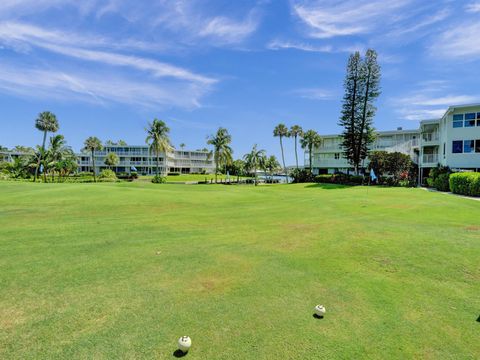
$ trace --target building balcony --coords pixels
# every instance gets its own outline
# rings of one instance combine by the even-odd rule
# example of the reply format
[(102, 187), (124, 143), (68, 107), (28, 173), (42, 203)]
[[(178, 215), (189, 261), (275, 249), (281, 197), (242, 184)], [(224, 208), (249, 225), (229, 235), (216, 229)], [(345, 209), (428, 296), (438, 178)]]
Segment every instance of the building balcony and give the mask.
[(438, 144), (439, 140), (439, 134), (438, 132), (434, 132), (432, 133), (423, 133), (422, 136), (422, 144), (423, 146), (427, 146), (431, 145)]
[(434, 166), (438, 164), (438, 154), (424, 154), (422, 158), (422, 165), (432, 165)]

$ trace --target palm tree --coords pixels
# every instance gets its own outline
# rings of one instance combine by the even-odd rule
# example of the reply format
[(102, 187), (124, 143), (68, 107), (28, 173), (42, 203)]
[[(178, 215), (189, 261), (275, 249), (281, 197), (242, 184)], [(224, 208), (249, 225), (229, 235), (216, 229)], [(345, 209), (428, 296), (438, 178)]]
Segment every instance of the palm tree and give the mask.
[(303, 134), (303, 130), (301, 126), (297, 125), (293, 125), (290, 129), (289, 134), (290, 137), (294, 137), (295, 147), (296, 169), (297, 168), (298, 170), (298, 161), (297, 144), (297, 140), (300, 135), (301, 138)]
[(307, 130), (303, 135), (300, 141), (301, 146), (303, 149), (307, 149), (309, 154), (309, 167), (311, 173), (312, 171), (312, 149), (321, 145), (321, 139), (319, 135), (316, 131), (312, 130)]
[(55, 133), (59, 128), (58, 120), (54, 114), (48, 111), (43, 111), (45, 112), (40, 113), (35, 121), (35, 126), (38, 130), (43, 131), (44, 136), (43, 134), (42, 150), (38, 159), (37, 165), (35, 171), (34, 182), (36, 182), (38, 175), (38, 170), (43, 159), (44, 161), (44, 165), (43, 163), (44, 171), (44, 181), (46, 182), (45, 166), (45, 160), (42, 158), (45, 153), (45, 144), (48, 131), (49, 132)]
[(267, 171), (269, 172), (270, 178), (272, 181), (273, 183), (273, 173), (279, 169), (281, 169), (281, 167), (277, 159), (274, 155), (272, 155), (266, 159), (265, 162), (265, 166)]
[(66, 151), (67, 151), (66, 142), (63, 135), (57, 135), (50, 138), (50, 142), (49, 147), (46, 153), (46, 160), (48, 159), (47, 167), (43, 169), (46, 174), (47, 169), (52, 169), (52, 182), (54, 179), (54, 174), (57, 167), (57, 163), (62, 160)]
[(213, 152), (215, 165), (215, 183), (217, 183), (217, 177), (219, 165), (224, 164), (225, 166), (231, 163), (232, 161), (233, 150), (230, 146), (232, 139), (227, 129), (223, 128), (219, 128), (215, 135), (211, 135), (207, 140), (207, 144), (214, 146)]
[(185, 143), (181, 143), (179, 146), (181, 149), (182, 151), (186, 146), (186, 144)]
[(108, 168), (111, 169), (111, 167), (118, 165), (119, 161), (119, 158), (117, 154), (115, 153), (109, 152), (106, 156), (104, 161), (105, 165), (107, 165)]
[[(167, 126), (164, 121), (155, 118), (152, 123), (148, 123), (148, 128), (146, 128), (147, 135), (146, 139), (146, 143), (150, 145), (150, 151), (154, 152), (156, 156), (156, 174), (160, 176), (160, 152), (163, 152), (165, 155), (165, 164), (167, 164), (167, 152), (172, 148), (170, 143), (169, 134), (170, 130)], [(167, 168), (165, 165), (165, 170)]]
[(103, 148), (102, 143), (97, 137), (90, 137), (85, 140), (84, 145), (84, 149), (85, 151), (89, 151), (91, 152), (92, 160), (93, 174), (94, 178), (94, 182), (96, 182), (95, 161), (95, 151), (99, 151)]
[(287, 173), (286, 169), (284, 156), (283, 141), (282, 142), (283, 137), (287, 137), (289, 136), (289, 132), (287, 127), (283, 124), (278, 124), (274, 129), (273, 133), (275, 137), (279, 137), (281, 149), (282, 159), (283, 166), (285, 174)]
[(255, 144), (252, 149), (250, 153), (244, 155), (244, 159), (246, 164), (246, 166), (250, 171), (253, 170), (255, 179), (254, 183), (256, 187), (258, 182), (257, 175), (257, 168), (262, 167), (265, 157), (265, 150), (258, 150), (257, 148), (257, 144)]

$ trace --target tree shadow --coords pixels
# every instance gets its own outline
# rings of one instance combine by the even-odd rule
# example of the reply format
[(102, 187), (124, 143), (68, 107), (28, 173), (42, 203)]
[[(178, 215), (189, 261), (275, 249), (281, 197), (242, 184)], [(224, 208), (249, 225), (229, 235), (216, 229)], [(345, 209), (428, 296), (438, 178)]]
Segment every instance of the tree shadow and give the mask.
[(476, 321), (480, 323), (480, 315), (479, 315)]
[(324, 317), (325, 316), (320, 316), (314, 313), (313, 316), (315, 319), (323, 319)]
[(177, 358), (181, 358), (187, 355), (188, 353), (189, 352), (184, 352), (179, 349), (178, 349), (173, 352), (173, 356)]
[(341, 189), (350, 188), (353, 186), (349, 185), (332, 184), (320, 183), (316, 183), (314, 184), (310, 184), (305, 187), (308, 188), (318, 188), (328, 190), (334, 190)]

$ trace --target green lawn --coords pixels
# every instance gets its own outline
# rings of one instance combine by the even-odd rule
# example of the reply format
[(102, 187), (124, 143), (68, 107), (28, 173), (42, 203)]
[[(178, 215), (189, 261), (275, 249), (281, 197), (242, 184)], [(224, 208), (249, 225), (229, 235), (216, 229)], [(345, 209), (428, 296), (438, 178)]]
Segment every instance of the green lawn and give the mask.
[[(378, 188), (340, 188), (325, 185), (223, 186), (156, 185), (147, 183), (59, 184), (0, 182), (0, 359), (173, 359), (177, 339), (184, 334), (192, 336), (193, 346), (186, 359), (476, 359), (480, 356), (480, 223), (480, 202), (418, 189)], [(320, 303), (327, 307), (327, 316), (323, 319), (312, 318), (313, 306)]]

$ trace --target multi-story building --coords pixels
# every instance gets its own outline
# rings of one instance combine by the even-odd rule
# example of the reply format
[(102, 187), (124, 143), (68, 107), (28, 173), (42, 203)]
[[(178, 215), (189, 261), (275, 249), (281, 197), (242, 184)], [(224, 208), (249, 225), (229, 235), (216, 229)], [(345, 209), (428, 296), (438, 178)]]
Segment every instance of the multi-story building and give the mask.
[[(430, 169), (439, 165), (448, 166), (455, 171), (465, 170), (480, 171), (480, 103), (470, 105), (463, 105), (451, 106), (440, 119), (420, 121), (420, 128), (415, 130), (404, 130), (399, 128), (395, 131), (385, 131), (379, 132), (376, 141), (371, 145), (370, 150), (383, 150), (389, 152), (400, 152), (410, 155), (412, 159), (420, 168), (420, 181), (427, 175)], [(322, 145), (314, 150), (312, 162), (313, 172), (318, 173), (350, 172), (354, 169), (343, 156), (342, 138), (339, 134), (322, 136)], [(368, 157), (364, 163), (365, 168), (368, 164)]]
[[(134, 146), (130, 145), (126, 146), (116, 146), (106, 146), (100, 151), (95, 151), (95, 170), (97, 173), (104, 169), (108, 168), (105, 163), (105, 159), (108, 153), (115, 153), (119, 158), (119, 163), (111, 169), (117, 172), (124, 172), (126, 173), (137, 172), (142, 175), (155, 174), (157, 170), (157, 156), (146, 146)], [(214, 171), (214, 163), (209, 151), (205, 151), (173, 150), (159, 155), (160, 173), (182, 173), (186, 174), (191, 173), (210, 173)], [(77, 154), (78, 159), (79, 171), (92, 171), (93, 164), (91, 154), (86, 152)]]

